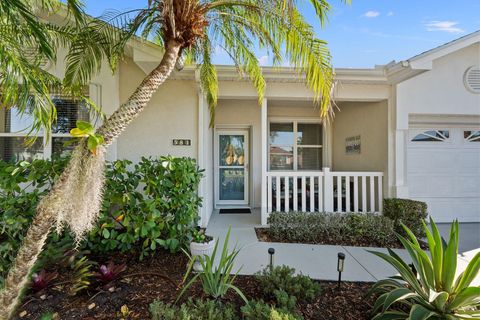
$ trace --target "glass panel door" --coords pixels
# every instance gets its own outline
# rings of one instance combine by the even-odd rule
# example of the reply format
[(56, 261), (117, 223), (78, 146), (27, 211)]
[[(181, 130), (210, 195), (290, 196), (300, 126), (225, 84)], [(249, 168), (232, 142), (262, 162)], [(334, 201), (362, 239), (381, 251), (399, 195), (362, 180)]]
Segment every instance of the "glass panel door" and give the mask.
[(248, 204), (248, 131), (228, 130), (217, 131), (217, 156), (216, 162), (217, 172), (217, 204)]

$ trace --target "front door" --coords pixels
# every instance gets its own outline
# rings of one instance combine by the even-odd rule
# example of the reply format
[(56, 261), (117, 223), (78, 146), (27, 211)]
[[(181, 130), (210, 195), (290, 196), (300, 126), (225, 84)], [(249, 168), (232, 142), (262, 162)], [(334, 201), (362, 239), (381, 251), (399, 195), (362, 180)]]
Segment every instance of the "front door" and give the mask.
[(248, 200), (249, 190), (248, 186), (249, 178), (248, 130), (226, 129), (216, 131), (215, 173), (216, 181), (216, 207), (239, 205), (248, 206)]

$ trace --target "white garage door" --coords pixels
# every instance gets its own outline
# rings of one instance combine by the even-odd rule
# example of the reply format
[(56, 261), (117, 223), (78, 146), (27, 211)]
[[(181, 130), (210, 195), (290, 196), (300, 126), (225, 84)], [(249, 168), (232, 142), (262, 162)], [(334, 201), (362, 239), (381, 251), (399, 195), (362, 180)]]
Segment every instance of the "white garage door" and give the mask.
[(407, 180), (410, 198), (426, 202), (428, 204), (429, 212), (437, 222), (450, 222), (454, 219), (464, 222), (480, 222), (480, 128), (449, 128), (439, 127), (434, 129), (410, 129), (409, 134), (407, 161)]

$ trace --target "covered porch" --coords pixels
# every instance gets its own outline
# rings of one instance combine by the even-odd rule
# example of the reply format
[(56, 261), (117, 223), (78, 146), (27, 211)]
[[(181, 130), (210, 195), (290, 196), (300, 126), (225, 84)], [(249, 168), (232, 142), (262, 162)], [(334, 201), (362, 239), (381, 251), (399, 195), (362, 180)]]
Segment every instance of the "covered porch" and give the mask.
[[(383, 198), (388, 192), (385, 180), (388, 174), (388, 101), (351, 101), (339, 102), (339, 110), (333, 122), (319, 122), (318, 113), (311, 101), (290, 101), (264, 100), (261, 110), (261, 149), (262, 154), (261, 197), (261, 224), (265, 225), (271, 212), (301, 211), (306, 212), (349, 212), (378, 213), (382, 212)], [(284, 141), (289, 139), (293, 141), (290, 145)]]
[(221, 82), (214, 128), (208, 127), (208, 112), (205, 100), (199, 94), (199, 164), (205, 171), (205, 178), (200, 186), (204, 201), (202, 212), (202, 225), (206, 226), (212, 214), (223, 208), (248, 208), (258, 213), (258, 224), (265, 225), (271, 212), (279, 211), (330, 212), (382, 212), (382, 198), (392, 195), (392, 147), (390, 143), (391, 105), (389, 86), (384, 84), (383, 74), (376, 73), (362, 77), (354, 82), (344, 80), (335, 93), (337, 109), (334, 121), (322, 122), (310, 91), (300, 82), (293, 81), (290, 75), (284, 79), (271, 78), (265, 96), (259, 105), (255, 91), (242, 82)]

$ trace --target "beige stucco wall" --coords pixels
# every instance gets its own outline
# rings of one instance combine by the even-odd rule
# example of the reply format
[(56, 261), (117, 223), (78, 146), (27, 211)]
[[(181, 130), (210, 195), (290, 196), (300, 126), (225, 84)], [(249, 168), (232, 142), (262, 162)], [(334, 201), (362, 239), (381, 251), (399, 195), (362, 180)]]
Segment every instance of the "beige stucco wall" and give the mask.
[(480, 64), (480, 44), (475, 44), (455, 52), (433, 61), (433, 69), (426, 72), (397, 85), (397, 129), (408, 129), (408, 118), (409, 114), (440, 114), (455, 115), (480, 114), (480, 95), (468, 91), (464, 85), (464, 74), (468, 67)]
[(288, 118), (286, 119), (295, 118), (320, 119), (320, 114), (318, 108), (315, 107), (312, 101), (276, 100), (269, 100), (268, 103), (268, 117), (271, 118)]
[(251, 196), (250, 202), (253, 207), (260, 207), (261, 199), (261, 112), (261, 108), (258, 104), (258, 100), (252, 100), (220, 100), (216, 109), (216, 119), (215, 124), (217, 129), (224, 127), (231, 127), (236, 125), (243, 127), (247, 126), (250, 127), (250, 198)]
[[(198, 118), (198, 112), (197, 108), (198, 102), (197, 88), (194, 81), (184, 81), (174, 80), (165, 82), (154, 95), (145, 110), (129, 126), (119, 139), (117, 145), (117, 158), (122, 159), (129, 159), (136, 162), (143, 156), (151, 156), (170, 155), (179, 157), (184, 156), (196, 158), (197, 154)], [(126, 101), (146, 75), (132, 60), (125, 60), (120, 67), (120, 98), (122, 102)], [(192, 139), (192, 146), (173, 146), (172, 139)]]
[[(339, 105), (341, 111), (337, 111), (333, 124), (333, 170), (338, 171), (380, 171), (386, 173), (388, 164), (388, 143), (387, 138), (388, 134), (387, 119), (387, 101), (381, 102), (344, 102)], [(361, 135), (361, 153), (347, 155), (345, 151), (345, 138)]]

